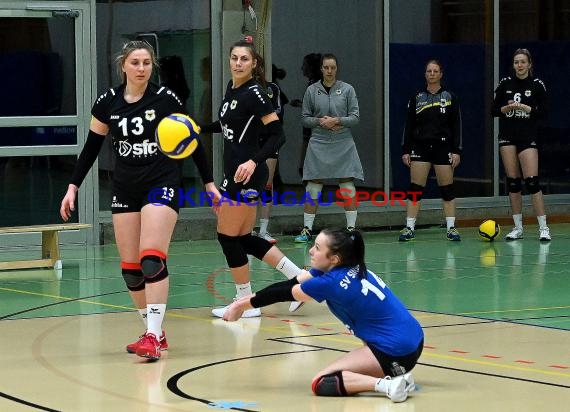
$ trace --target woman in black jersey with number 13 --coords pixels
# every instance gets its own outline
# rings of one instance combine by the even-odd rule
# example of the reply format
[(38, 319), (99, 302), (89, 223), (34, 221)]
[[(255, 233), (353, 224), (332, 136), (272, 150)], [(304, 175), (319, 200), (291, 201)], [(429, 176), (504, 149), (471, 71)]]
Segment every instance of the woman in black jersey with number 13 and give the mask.
[[(247, 254), (252, 255), (277, 269), (293, 282), (302, 270), (290, 261), (281, 251), (266, 240), (251, 234), (255, 221), (257, 203), (268, 179), (268, 169), (265, 161), (278, 150), (285, 140), (282, 126), (270, 100), (265, 91), (255, 80), (258, 63), (258, 57), (251, 39), (235, 42), (230, 49), (229, 62), (232, 79), (228, 83), (225, 95), (218, 113), (219, 120), (207, 125), (200, 125), (203, 133), (222, 133), (224, 140), (224, 174), (220, 189), (222, 197), (218, 207), (217, 236), (235, 283), (237, 299), (252, 294), (250, 281), (249, 264)], [(259, 308), (244, 311), (242, 317), (257, 317), (261, 315)], [(213, 315), (222, 318), (225, 308), (213, 308)], [(260, 148), (259, 136), (262, 131), (267, 137)]]
[[(116, 59), (118, 73), (122, 81), (121, 85), (109, 89), (98, 98), (93, 106), (88, 136), (77, 162), (66, 194), (62, 200), (60, 214), (67, 222), (75, 208), (76, 196), (81, 184), (96, 160), (107, 134), (111, 134), (116, 162), (114, 167), (111, 211), (116, 242), (120, 257), (122, 274), (131, 297), (147, 330), (138, 340), (125, 346), (127, 351), (152, 360), (158, 360), (168, 345), (162, 326), (169, 290), (169, 276), (166, 261), (171, 238), (178, 216), (180, 180), (180, 162), (169, 158), (160, 151), (154, 137), (156, 128), (161, 119), (173, 113), (185, 111), (179, 98), (169, 89), (150, 82), (153, 68), (157, 63), (153, 48), (145, 41), (130, 41), (125, 44)], [(192, 157), (209, 192), (219, 199), (220, 195), (214, 183), (203, 146), (199, 144)]]

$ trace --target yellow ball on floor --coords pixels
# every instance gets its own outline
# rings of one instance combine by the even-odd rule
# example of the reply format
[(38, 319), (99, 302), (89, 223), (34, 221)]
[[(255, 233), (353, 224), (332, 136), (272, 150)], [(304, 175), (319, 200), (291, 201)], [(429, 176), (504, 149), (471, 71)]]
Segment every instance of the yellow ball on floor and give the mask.
[(481, 238), (486, 241), (493, 241), (500, 236), (500, 225), (495, 221), (490, 219), (482, 222), (479, 227), (478, 232)]

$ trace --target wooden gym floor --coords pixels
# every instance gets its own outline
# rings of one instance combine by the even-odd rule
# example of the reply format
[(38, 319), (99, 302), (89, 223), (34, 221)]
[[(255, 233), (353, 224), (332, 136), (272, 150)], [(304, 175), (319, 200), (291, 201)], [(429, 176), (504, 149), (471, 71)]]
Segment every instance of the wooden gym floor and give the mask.
[[(142, 332), (142, 324), (132, 307), (121, 278), (116, 246), (62, 248), (62, 275), (50, 270), (20, 270), (0, 272), (0, 411), (199, 411), (222, 410), (261, 411), (404, 411), (409, 412), (570, 410), (570, 278), (569, 274), (570, 224), (552, 224), (553, 242), (544, 245), (537, 240), (536, 227), (526, 226), (525, 239), (519, 241), (486, 243), (478, 239), (474, 228), (462, 228), (463, 242), (447, 242), (441, 228), (419, 229), (414, 242), (398, 243), (396, 231), (366, 233), (367, 261), (418, 318), (426, 333), (424, 353), (413, 373), (419, 389), (403, 404), (394, 404), (377, 393), (344, 398), (313, 397), (310, 388), (311, 378), (321, 367), (360, 344), (328, 311), (325, 305), (310, 303), (292, 315), (284, 303), (263, 309), (263, 318), (246, 319), (230, 324), (211, 317), (210, 308), (230, 302), (235, 290), (217, 241), (178, 242), (172, 245), (168, 259), (171, 283), (169, 310), (165, 322), (170, 349), (154, 364), (125, 352), (124, 347)], [(254, 291), (282, 278), (278, 272), (255, 260), (252, 265)], [(294, 244), (290, 236), (280, 236), (279, 247), (298, 264), (308, 263), (308, 246)], [(0, 250), (0, 260), (10, 260), (37, 252)]]

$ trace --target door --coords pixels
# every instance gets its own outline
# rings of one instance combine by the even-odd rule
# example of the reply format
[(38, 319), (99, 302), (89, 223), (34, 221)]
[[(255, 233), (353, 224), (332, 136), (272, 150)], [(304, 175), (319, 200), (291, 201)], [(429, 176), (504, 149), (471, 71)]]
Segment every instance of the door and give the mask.
[[(94, 31), (94, 5), (90, 0), (70, 1), (45, 1), (33, 2), (0, 0), (0, 81), (2, 85), (2, 96), (0, 100), (0, 227), (60, 223), (59, 208), (61, 200), (66, 191), (72, 171), (84, 142), (90, 116), (90, 108), (95, 96)], [(80, 189), (76, 212), (71, 220), (97, 224), (94, 209), (97, 185), (95, 177), (90, 174)], [(95, 242), (98, 229), (77, 233), (62, 233), (61, 242)], [(4, 235), (23, 239), (16, 244), (38, 243), (37, 236)], [(0, 246), (14, 243), (14, 239), (0, 238)]]

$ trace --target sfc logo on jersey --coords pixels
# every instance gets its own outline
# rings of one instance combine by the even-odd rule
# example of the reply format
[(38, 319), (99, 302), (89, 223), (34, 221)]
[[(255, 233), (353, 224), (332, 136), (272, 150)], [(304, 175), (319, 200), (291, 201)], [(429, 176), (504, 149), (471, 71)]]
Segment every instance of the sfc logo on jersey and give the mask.
[(148, 121), (153, 121), (156, 117), (156, 113), (154, 109), (150, 109), (152, 110), (146, 110), (145, 113), (145, 119)]

